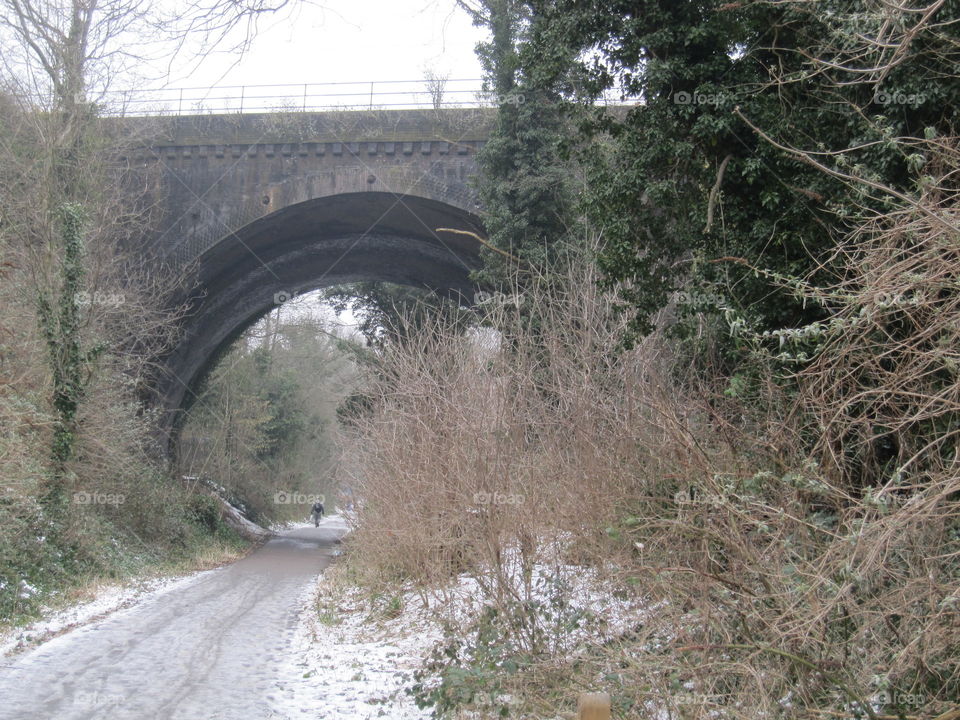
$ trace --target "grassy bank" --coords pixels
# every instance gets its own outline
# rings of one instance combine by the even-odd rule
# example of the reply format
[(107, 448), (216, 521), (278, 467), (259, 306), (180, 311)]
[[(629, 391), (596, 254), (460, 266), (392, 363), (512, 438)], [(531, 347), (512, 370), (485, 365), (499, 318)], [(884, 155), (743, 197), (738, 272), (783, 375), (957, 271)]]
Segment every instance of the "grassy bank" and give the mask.
[[(0, 479), (0, 624), (19, 624), (38, 615), (42, 607), (66, 604), (98, 584), (206, 567), (243, 552), (247, 544), (225, 526), (213, 499), (182, 484), (163, 468), (152, 440), (151, 419), (137, 402), (137, 366), (121, 350), (121, 343), (111, 344), (88, 369), (88, 376), (72, 436), (75, 451), (63, 468), (55, 469), (52, 450), (56, 419), (51, 404), (53, 382), (34, 302), (28, 262), (0, 237)], [(81, 329), (90, 344), (111, 339), (100, 317), (82, 315)], [(52, 504), (46, 499), (55, 474), (63, 493), (62, 503)]]
[[(224, 524), (209, 497), (179, 488), (171, 481), (158, 477), (150, 479), (151, 487), (114, 483), (108, 491), (78, 491), (75, 496), (112, 496), (125, 501), (114, 505), (72, 504), (68, 513), (57, 520), (48, 519), (43, 510), (29, 496), (16, 498), (7, 489), (0, 512), (0, 626), (20, 625), (49, 611), (91, 598), (101, 587), (212, 568), (242, 556), (252, 545)], [(142, 497), (128, 503), (138, 492)]]

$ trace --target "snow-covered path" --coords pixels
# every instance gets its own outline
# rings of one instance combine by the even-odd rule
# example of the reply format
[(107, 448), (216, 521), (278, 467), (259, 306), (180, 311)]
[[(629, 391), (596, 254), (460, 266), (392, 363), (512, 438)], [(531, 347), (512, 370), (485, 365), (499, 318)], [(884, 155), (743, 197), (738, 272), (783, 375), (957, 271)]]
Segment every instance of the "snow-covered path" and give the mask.
[[(277, 709), (276, 694), (288, 678), (280, 676), (300, 617), (304, 591), (333, 558), (336, 539), (345, 531), (336, 517), (323, 522), (320, 528), (302, 527), (284, 532), (247, 557), (227, 567), (199, 575), (195, 580), (152, 595), (136, 606), (116, 612), (105, 619), (56, 638), (39, 647), (4, 661), (0, 669), (0, 718), (23, 720), (137, 719), (204, 720), (268, 719), (285, 720), (289, 715)], [(309, 713), (298, 717), (323, 717)]]

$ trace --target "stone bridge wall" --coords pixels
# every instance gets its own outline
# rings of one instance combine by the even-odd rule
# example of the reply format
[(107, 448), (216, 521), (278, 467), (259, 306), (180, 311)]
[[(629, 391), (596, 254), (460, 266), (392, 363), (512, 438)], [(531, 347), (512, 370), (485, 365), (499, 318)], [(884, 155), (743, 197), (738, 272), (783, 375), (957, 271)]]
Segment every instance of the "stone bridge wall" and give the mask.
[(200, 116), (122, 120), (132, 131), (143, 138), (142, 149), (125, 158), (135, 166), (159, 164), (161, 184), (158, 200), (161, 207), (155, 242), (163, 244), (164, 255), (181, 263), (192, 262), (219, 242), (252, 222), (300, 202), (348, 193), (387, 192), (398, 196), (415, 195), (475, 213), (479, 207), (469, 179), (476, 173), (475, 155), (486, 139), (494, 115), (481, 109), (449, 110), (419, 110)]

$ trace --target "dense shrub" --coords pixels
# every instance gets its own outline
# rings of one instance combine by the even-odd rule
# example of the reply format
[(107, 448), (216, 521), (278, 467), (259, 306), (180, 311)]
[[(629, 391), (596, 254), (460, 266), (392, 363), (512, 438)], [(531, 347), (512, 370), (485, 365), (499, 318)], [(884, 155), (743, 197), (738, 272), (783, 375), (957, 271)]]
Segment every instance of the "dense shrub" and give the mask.
[[(767, 391), (748, 393), (747, 401), (677, 367), (673, 349), (656, 333), (630, 351), (613, 352), (621, 322), (586, 270), (545, 294), (527, 290), (528, 316), (505, 312), (487, 320), (498, 330), (463, 336), (434, 329), (385, 352), (373, 386), (373, 413), (355, 420), (347, 472), (359, 507), (350, 560), (362, 581), (382, 589), (403, 581), (444, 594), (454, 579), (466, 574), (482, 596), (481, 608), (453, 629), (419, 680), (418, 697), (444, 715), (479, 707), (522, 717), (555, 713), (576, 686), (610, 691), (624, 717), (672, 716), (753, 718), (811, 711), (857, 715), (938, 712), (960, 694), (960, 596), (960, 487), (950, 454), (938, 473), (909, 473), (909, 479), (855, 495), (820, 455), (796, 440), (818, 424), (827, 437), (835, 429), (823, 417), (778, 394), (767, 373)], [(586, 621), (586, 634), (567, 629), (564, 642), (549, 642), (556, 612), (535, 583), (544, 567), (555, 568), (560, 580), (597, 572), (597, 591), (638, 600), (643, 607), (626, 630), (612, 637)], [(847, 358), (862, 336), (846, 332), (809, 372), (849, 381)], [(938, 434), (924, 430), (928, 442), (953, 432), (948, 422)]]

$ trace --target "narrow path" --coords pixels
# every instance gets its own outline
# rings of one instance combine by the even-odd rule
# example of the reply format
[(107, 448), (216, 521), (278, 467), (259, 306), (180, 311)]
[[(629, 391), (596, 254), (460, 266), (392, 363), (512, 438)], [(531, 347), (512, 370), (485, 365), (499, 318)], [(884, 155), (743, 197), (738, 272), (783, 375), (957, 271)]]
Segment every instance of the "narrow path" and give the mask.
[[(0, 669), (0, 717), (4, 720), (107, 720), (234, 720), (287, 719), (274, 709), (273, 695), (277, 690), (277, 668), (288, 649), (299, 611), (298, 598), (311, 580), (331, 562), (335, 540), (344, 532), (340, 526), (327, 520), (318, 528), (301, 528), (281, 534), (244, 559), (206, 575), (186, 587), (149, 598), (137, 606), (117, 612), (106, 619), (57, 638), (33, 650), (5, 661)], [(300, 717), (317, 716), (309, 711)]]

